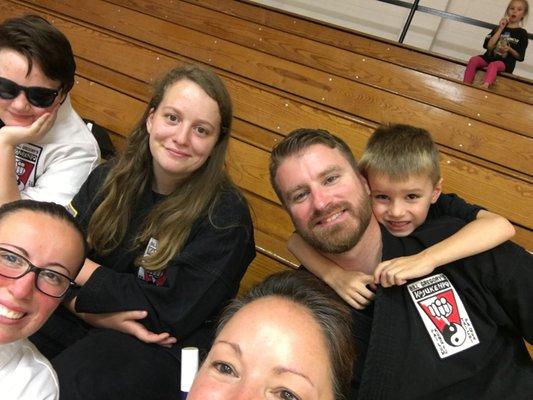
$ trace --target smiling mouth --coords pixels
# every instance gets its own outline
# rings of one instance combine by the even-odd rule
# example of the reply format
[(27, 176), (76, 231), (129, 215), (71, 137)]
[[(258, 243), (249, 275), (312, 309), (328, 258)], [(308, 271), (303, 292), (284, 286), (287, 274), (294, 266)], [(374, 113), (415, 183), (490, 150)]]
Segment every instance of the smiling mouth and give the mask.
[(177, 157), (183, 158), (187, 157), (191, 157), (190, 156), (187, 152), (184, 152), (180, 150), (170, 148), (166, 148), (167, 151), (173, 155)]
[(402, 228), (408, 225), (410, 223), (407, 221), (387, 221), (387, 224), (392, 227), (395, 228)]
[(0, 316), (13, 320), (18, 320), (22, 318), (25, 314), (26, 313), (21, 312), (17, 312), (10, 309), (2, 305), (0, 305)]
[(34, 116), (30, 115), (26, 115), (13, 112), (10, 111), (11, 116), (15, 118), (15, 119), (19, 119), (24, 120), (30, 119)]
[(315, 223), (315, 227), (316, 226), (326, 225), (335, 221), (346, 211), (346, 209), (342, 209), (332, 214), (330, 214), (330, 216), (324, 219), (323, 218), (319, 220)]

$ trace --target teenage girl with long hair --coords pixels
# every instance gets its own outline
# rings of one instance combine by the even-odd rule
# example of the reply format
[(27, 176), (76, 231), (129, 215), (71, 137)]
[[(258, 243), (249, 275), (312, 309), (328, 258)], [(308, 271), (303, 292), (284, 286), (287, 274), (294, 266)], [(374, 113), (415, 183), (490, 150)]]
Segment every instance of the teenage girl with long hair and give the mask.
[(512, 0), (508, 5), (504, 16), (500, 21), (499, 25), (486, 36), (483, 46), (487, 51), (482, 55), (478, 55), (470, 58), (464, 74), (464, 83), (472, 84), (477, 70), (482, 68), (487, 67), (486, 72), (482, 86), (486, 89), (495, 81), (498, 73), (503, 72), (512, 73), (515, 67), (516, 61), (523, 61), (528, 43), (528, 35), (526, 30), (522, 27), (524, 18), (528, 15), (529, 5), (527, 0)]
[[(159, 84), (140, 121), (128, 139), (123, 153), (115, 160), (100, 166), (92, 173), (70, 205), (70, 209), (85, 228), (90, 249), (89, 255), (76, 281), (81, 287), (66, 303), (66, 307), (54, 317), (34, 340), (51, 361), (59, 376), (62, 399), (118, 399), (168, 399), (176, 396), (179, 389), (179, 348), (191, 345), (207, 350), (211, 339), (211, 324), (221, 309), (237, 292), (240, 280), (255, 254), (252, 223), (246, 201), (229, 179), (224, 163), (232, 122), (232, 106), (228, 92), (218, 76), (206, 68), (190, 65), (170, 70)], [(59, 335), (63, 338), (60, 342), (45, 339)]]

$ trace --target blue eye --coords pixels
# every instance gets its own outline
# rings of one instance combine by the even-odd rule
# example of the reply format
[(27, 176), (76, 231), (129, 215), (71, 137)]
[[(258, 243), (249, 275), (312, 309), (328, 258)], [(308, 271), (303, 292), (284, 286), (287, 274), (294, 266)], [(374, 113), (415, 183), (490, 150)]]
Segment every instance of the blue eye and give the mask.
[(17, 254), (6, 251), (1, 251), (0, 254), (0, 262), (4, 265), (8, 267), (12, 267), (16, 268), (27, 267), (27, 265), (24, 259), (18, 255)]
[(54, 286), (60, 286), (66, 283), (66, 278), (52, 270), (42, 269), (39, 274), (39, 279), (43, 280), (47, 283)]

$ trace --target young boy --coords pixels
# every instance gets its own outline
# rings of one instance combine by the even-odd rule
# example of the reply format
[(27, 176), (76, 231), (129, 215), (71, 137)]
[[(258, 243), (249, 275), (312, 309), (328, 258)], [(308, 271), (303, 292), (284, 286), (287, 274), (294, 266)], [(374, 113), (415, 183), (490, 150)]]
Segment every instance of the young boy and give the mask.
[(28, 15), (18, 18), (7, 19), (0, 24), (0, 205), (21, 198), (42, 201), (50, 201), (65, 205), (69, 203), (91, 171), (99, 163), (99, 148), (94, 137), (82, 120), (72, 108), (68, 94), (74, 85), (75, 63), (70, 43), (63, 34), (43, 18), (35, 15)]
[(356, 309), (364, 309), (375, 296), (370, 287), (379, 282), (384, 287), (404, 284), (407, 280), (427, 275), (440, 266), (491, 249), (514, 236), (514, 228), (509, 221), (478, 206), (468, 204), (455, 195), (441, 194), (442, 180), (440, 174), (438, 150), (430, 135), (426, 130), (407, 125), (395, 124), (380, 127), (373, 133), (358, 164), (359, 171), (367, 180), (371, 192), (373, 212), (379, 222), (394, 236), (408, 236), (427, 219), (444, 215), (453, 216), (468, 222), (460, 231), (439, 243), (413, 256), (397, 258), (380, 263), (372, 276), (359, 272), (345, 270), (316, 252), (296, 233), (289, 239), (288, 248), (308, 269), (327, 283), (347, 302)]

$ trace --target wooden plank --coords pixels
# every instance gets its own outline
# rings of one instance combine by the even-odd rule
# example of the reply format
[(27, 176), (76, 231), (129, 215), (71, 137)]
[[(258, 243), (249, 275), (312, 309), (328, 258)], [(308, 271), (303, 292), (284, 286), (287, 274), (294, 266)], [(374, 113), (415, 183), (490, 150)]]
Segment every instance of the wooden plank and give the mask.
[[(525, 190), (515, 181), (511, 185), (501, 180), (507, 180), (487, 170), (477, 169), (469, 164), (456, 159), (443, 157), (442, 166), (445, 179), (445, 189), (459, 193), (463, 197), (470, 201), (481, 204), (496, 212), (509, 217), (506, 204), (516, 204), (516, 195), (525, 194), (531, 195), (531, 189)], [(136, 119), (144, 109), (144, 103), (130, 98), (103, 86), (96, 84), (82, 78), (78, 78), (73, 93), (73, 103), (83, 116), (93, 118), (96, 122), (109, 129), (120, 133), (124, 136), (128, 134)], [(267, 174), (268, 152), (260, 150), (243, 142), (232, 140), (232, 146), (237, 148), (230, 151), (229, 159), (230, 169), (234, 178), (242, 187), (245, 181), (244, 187), (267, 198), (273, 202), (277, 202), (277, 198), (270, 187)], [(532, 239), (525, 240), (532, 234), (522, 230), (522, 234), (518, 235), (516, 241), (529, 248), (533, 248)], [(475, 182), (481, 176), (490, 183), (494, 195), (489, 195), (485, 186)], [(523, 218), (530, 222), (529, 206), (522, 204), (522, 208)], [(278, 236), (286, 238), (292, 229), (287, 221), (285, 232), (281, 234), (277, 232)], [(257, 161), (250, 167), (246, 164), (251, 160)], [(236, 154), (235, 149), (241, 150)], [(500, 190), (503, 186), (507, 190)], [(514, 196), (512, 188), (516, 190)], [(468, 178), (473, 175), (474, 179)], [(266, 215), (273, 211), (269, 210)]]
[[(533, 174), (533, 140), (528, 137), (517, 136), (507, 131), (412, 100), (401, 97), (339, 77), (331, 80), (329, 74), (270, 56), (258, 51), (246, 49), (228, 42), (214, 39), (210, 36), (171, 24), (167, 22), (126, 9), (120, 8), (121, 19), (113, 18), (111, 14), (117, 14), (117, 7), (108, 3), (94, 2), (91, 11), (85, 14), (69, 2), (42, 0), (47, 6), (100, 25), (134, 37), (140, 41), (149, 42), (191, 58), (202, 61), (223, 69), (257, 81), (267, 82), (271, 86), (344, 111), (375, 122), (408, 122), (430, 129), (438, 143), (529, 174)], [(513, 154), (512, 160), (508, 158), (507, 154)], [(168, 37), (174, 38), (169, 42)]]
[(74, 87), (72, 91), (72, 102), (74, 107), (83, 117), (91, 119), (108, 129), (125, 137), (131, 132), (135, 124), (145, 110), (146, 104), (141, 101), (125, 95), (81, 77), (77, 76)]
[(247, 271), (241, 281), (241, 284), (239, 290), (239, 294), (244, 294), (252, 287), (264, 280), (268, 276), (272, 274), (291, 269), (273, 259), (268, 257), (261, 253), (257, 253), (256, 257), (248, 267)]
[[(531, 198), (533, 194), (532, 185), (447, 155), (443, 153), (442, 166), (446, 190), (456, 192), (469, 201), (482, 205), (505, 216), (514, 222), (529, 228), (533, 225), (531, 218)], [(98, 123), (111, 130), (124, 135), (128, 134), (136, 119), (144, 111), (144, 103), (113, 90), (79, 77), (73, 93), (75, 105), (82, 115), (91, 117)], [(268, 170), (268, 152), (237, 139), (232, 139), (228, 159), (229, 169), (233, 178), (240, 186), (278, 204), (277, 198), (269, 185)], [(356, 136), (362, 143), (367, 139), (342, 130), (337, 133), (344, 139), (353, 142)], [(261, 109), (261, 96), (239, 96), (243, 102), (247, 99)], [(302, 113), (304, 117), (308, 114), (310, 119), (317, 118), (316, 112)], [(356, 149), (350, 144), (357, 155), (363, 150)], [(531, 243), (528, 248), (533, 247)]]
[(260, 230), (256, 229), (255, 233), (256, 247), (257, 251), (258, 251), (290, 268), (298, 268), (299, 263), (296, 259), (286, 248), (287, 240), (280, 240)]
[[(263, 6), (244, 1), (224, 0), (182, 0), (189, 3), (194, 4), (289, 33), (371, 57), (439, 77), (462, 82), (465, 66), (465, 62), (422, 50), (417, 48), (336, 26), (278, 10), (269, 9)], [(507, 97), (533, 104), (533, 85), (511, 76), (500, 76), (491, 91)]]
[[(267, 91), (257, 87), (252, 87), (248, 84), (239, 80), (231, 81), (233, 90), (241, 91), (242, 96), (237, 96), (241, 101), (243, 108), (248, 107), (252, 104), (254, 108), (248, 109), (241, 114), (246, 115), (255, 115), (257, 119), (247, 122), (249, 127), (252, 122), (258, 126), (266, 125), (267, 128), (277, 131), (287, 131), (278, 125), (275, 129), (272, 124), (277, 122), (275, 113), (267, 114), (261, 112), (271, 104), (276, 104), (281, 107), (282, 101), (285, 109), (284, 118), (288, 113), (288, 119), (287, 124), (294, 124), (294, 128), (313, 122), (330, 124), (339, 128), (344, 132), (353, 123), (335, 115), (332, 116), (325, 112), (320, 113), (315, 109), (305, 104), (300, 104), (295, 101), (288, 102), (271, 91)], [(105, 126), (109, 125), (107, 128), (125, 135), (130, 131), (132, 124), (136, 122), (130, 119), (142, 114), (139, 110), (145, 109), (141, 101), (133, 102), (138, 105), (136, 113), (129, 113), (130, 117), (128, 117), (127, 107), (119, 112), (115, 110), (114, 104), (124, 105), (128, 102), (123, 102), (119, 96), (107, 104), (103, 105), (102, 101), (105, 99), (113, 99), (112, 92), (108, 90), (98, 94), (94, 93), (93, 102), (89, 101), (82, 101), (84, 107), (93, 111), (88, 115), (102, 113), (102, 121), (96, 121)], [(252, 181), (256, 178), (256, 183), (260, 181), (264, 182), (264, 193), (260, 194), (266, 196), (272, 201), (277, 201), (268, 184), (268, 178), (265, 171), (262, 176), (257, 177), (262, 174), (258, 172), (256, 175), (248, 177), (242, 181)], [(360, 153), (366, 139), (365, 132), (369, 132), (369, 127), (363, 127), (363, 135), (343, 135), (348, 137), (348, 141), (356, 139), (356, 144), (350, 143), (356, 154)], [(89, 85), (88, 89), (81, 91), (81, 96), (91, 93), (95, 86), (90, 84), (90, 82), (84, 82), (85, 85)], [(512, 184), (520, 194), (525, 194), (530, 196), (531, 191), (526, 189), (521, 188), (512, 183)], [(501, 187), (498, 181), (506, 178), (495, 174), (496, 178), (489, 176), (490, 180), (497, 183), (495, 187)], [(488, 196), (494, 199), (494, 204), (499, 204), (500, 208), (505, 208), (496, 196)], [(463, 162), (461, 165), (464, 170), (472, 169), (468, 164)], [(464, 179), (458, 179), (457, 187), (461, 187), (464, 182)], [(266, 171), (267, 156), (263, 161), (263, 167)], [(510, 196), (512, 200), (516, 194), (511, 192)], [(125, 114), (125, 118), (118, 118), (119, 115)], [(487, 197), (485, 193), (481, 190), (481, 195)], [(234, 173), (242, 174), (235, 169)], [(484, 201), (475, 201), (482, 204)], [(527, 210), (527, 207), (523, 207), (522, 210)], [(501, 213), (506, 216), (506, 211)], [(111, 114), (108, 110), (114, 110)], [(468, 187), (475, 187), (475, 185), (467, 186)], [(104, 107), (107, 111), (103, 112)], [(125, 124), (126, 120), (129, 125)], [(339, 133), (337, 130), (332, 131)], [(455, 188), (452, 184), (451, 188)], [(525, 226), (528, 226), (526, 221)]]
[(329, 73), (353, 80), (422, 102), (502, 128), (530, 136), (533, 123), (533, 106), (484, 91), (398, 65), (312, 40), (246, 21), (242, 19), (184, 2), (175, 2), (171, 4), (166, 0), (112, 0), (114, 4), (126, 6), (138, 11), (223, 39), (278, 57), (305, 65)]
[(257, 227), (263, 232), (275, 239), (281, 241), (280, 249), (277, 253), (281, 255), (292, 264), (297, 261), (286, 248), (286, 241), (294, 230), (292, 222), (287, 212), (278, 204), (270, 201), (247, 189), (245, 193), (254, 217), (254, 221), (257, 222)]

